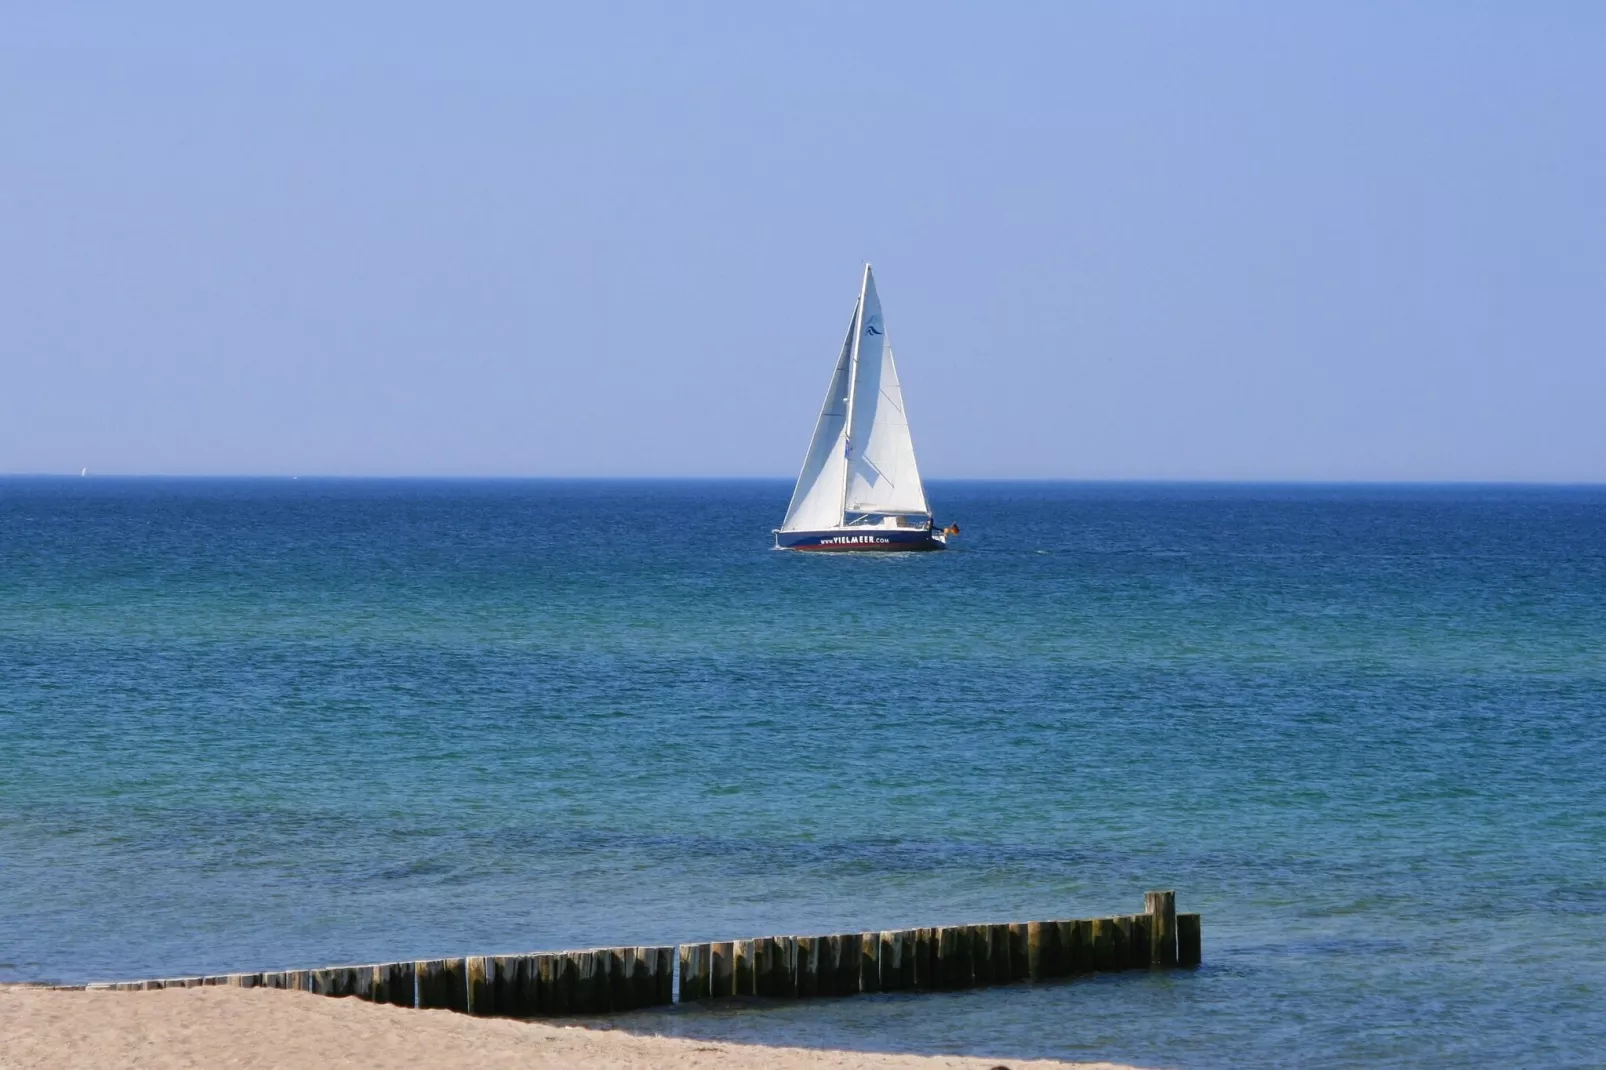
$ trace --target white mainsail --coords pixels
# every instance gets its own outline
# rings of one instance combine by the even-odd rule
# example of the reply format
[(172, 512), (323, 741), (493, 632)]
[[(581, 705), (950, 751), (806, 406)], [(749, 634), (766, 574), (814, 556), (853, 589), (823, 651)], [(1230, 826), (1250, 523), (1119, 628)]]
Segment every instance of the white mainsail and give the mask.
[(928, 515), (929, 511), (918, 469), (900, 385), (873, 278), (866, 266), (859, 349), (856, 355), (852, 410), (849, 422), (849, 462), (844, 508), (845, 513), (912, 515)]
[(870, 267), (866, 265), (860, 296), (781, 531), (825, 530), (843, 526), (849, 514), (930, 515), (915, 457), (903, 398)]

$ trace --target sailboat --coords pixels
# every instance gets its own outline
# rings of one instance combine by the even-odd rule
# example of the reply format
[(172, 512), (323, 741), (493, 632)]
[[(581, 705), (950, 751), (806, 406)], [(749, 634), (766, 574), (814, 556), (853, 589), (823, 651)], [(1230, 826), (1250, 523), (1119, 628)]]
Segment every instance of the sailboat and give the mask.
[(956, 528), (937, 530), (918, 470), (902, 393), (870, 265), (865, 264), (859, 298), (784, 520), (774, 532), (776, 549), (806, 551), (940, 551)]

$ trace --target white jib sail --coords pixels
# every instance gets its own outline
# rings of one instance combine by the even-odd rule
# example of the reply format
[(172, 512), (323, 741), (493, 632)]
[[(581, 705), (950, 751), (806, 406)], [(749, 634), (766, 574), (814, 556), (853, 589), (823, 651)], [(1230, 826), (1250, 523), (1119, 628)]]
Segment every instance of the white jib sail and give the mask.
[(917, 465), (902, 393), (873, 278), (867, 264), (859, 324), (859, 343), (851, 391), (852, 401), (846, 449), (848, 459), (843, 511), (850, 514), (930, 515)]
[(859, 312), (856, 308), (838, 359), (781, 531), (803, 531), (835, 528), (842, 524), (842, 496), (847, 464), (845, 443), (848, 413), (853, 344), (859, 327)]

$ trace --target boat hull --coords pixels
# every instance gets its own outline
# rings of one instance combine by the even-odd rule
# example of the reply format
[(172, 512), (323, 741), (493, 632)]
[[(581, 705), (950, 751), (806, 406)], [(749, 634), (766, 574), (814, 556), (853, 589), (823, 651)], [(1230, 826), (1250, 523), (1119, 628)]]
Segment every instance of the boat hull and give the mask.
[(813, 552), (925, 552), (945, 549), (945, 535), (925, 529), (873, 528), (848, 528), (819, 531), (775, 531), (775, 544), (777, 549)]

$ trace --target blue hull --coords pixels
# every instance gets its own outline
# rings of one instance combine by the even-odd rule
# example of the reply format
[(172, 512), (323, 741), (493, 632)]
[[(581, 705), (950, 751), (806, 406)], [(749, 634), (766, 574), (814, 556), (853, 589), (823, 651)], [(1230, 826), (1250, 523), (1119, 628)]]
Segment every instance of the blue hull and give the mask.
[(775, 546), (779, 549), (819, 552), (914, 552), (945, 550), (945, 541), (941, 534), (922, 529), (859, 528), (809, 532), (805, 531), (775, 532)]

